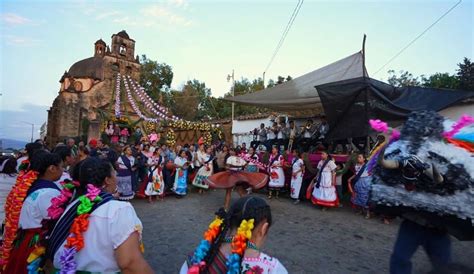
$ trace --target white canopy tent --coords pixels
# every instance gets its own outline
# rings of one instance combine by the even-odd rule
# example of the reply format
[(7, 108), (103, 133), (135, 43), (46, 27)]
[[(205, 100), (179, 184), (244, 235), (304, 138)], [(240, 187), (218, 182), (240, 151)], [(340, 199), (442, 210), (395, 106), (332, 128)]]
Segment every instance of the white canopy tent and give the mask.
[(313, 109), (321, 105), (321, 101), (315, 87), (316, 86), (328, 83), (368, 76), (364, 64), (363, 52), (358, 52), (347, 57), (301, 76), (287, 82), (257, 92), (229, 98), (225, 98), (225, 100), (248, 105), (264, 106), (276, 110), (294, 110)]

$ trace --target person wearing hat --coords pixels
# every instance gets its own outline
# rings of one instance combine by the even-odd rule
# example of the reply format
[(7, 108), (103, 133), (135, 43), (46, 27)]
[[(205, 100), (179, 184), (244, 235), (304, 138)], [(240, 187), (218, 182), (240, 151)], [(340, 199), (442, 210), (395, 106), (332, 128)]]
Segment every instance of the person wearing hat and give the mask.
[(92, 138), (92, 140), (91, 138), (88, 144), (89, 148), (89, 155), (92, 157), (96, 157), (97, 155), (97, 151), (98, 141), (96, 139)]

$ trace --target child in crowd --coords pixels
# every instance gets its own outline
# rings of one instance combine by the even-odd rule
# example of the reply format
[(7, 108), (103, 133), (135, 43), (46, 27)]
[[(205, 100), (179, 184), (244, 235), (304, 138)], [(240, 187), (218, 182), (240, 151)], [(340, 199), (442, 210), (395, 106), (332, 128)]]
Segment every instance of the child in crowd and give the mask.
[(128, 132), (128, 128), (125, 127), (121, 130), (120, 135), (120, 140), (122, 144), (127, 144), (128, 138), (130, 135), (129, 130)]
[(274, 193), (277, 200), (279, 197), (279, 193), (280, 189), (284, 187), (285, 181), (283, 166), (284, 164), (284, 160), (283, 156), (281, 156), (279, 152), (278, 147), (274, 146), (272, 149), (272, 153), (269, 160), (269, 172), (270, 180), (268, 185), (269, 189), (268, 199), (272, 199)]
[(148, 199), (151, 204), (153, 201), (153, 197), (156, 196), (163, 198), (164, 192), (164, 184), (163, 175), (162, 171), (164, 163), (164, 158), (161, 154), (161, 147), (155, 151), (152, 157), (148, 158), (147, 163), (149, 171), (148, 181), (145, 193)]
[(305, 169), (304, 161), (302, 160), (302, 156), (300, 151), (293, 149), (292, 153), (293, 157), (292, 164), (291, 188), (291, 198), (295, 200), (293, 204), (297, 204), (300, 202), (299, 197), (303, 178)]
[[(272, 223), (272, 218), (270, 206), (261, 198), (252, 196), (248, 196), (239, 199), (232, 206), (228, 212), (223, 209), (218, 210), (216, 219), (205, 234), (206, 236), (216, 232), (218, 234), (209, 241), (203, 240), (193, 255), (183, 264), (179, 273), (183, 274), (190, 273), (253, 273), (284, 274), (288, 273), (285, 267), (275, 258), (265, 254), (261, 251)], [(242, 246), (242, 248), (235, 248), (235, 246)]]
[(361, 209), (366, 214), (365, 218), (367, 219), (370, 218), (370, 212), (368, 204), (369, 193), (371, 184), (370, 178), (368, 173), (366, 169), (366, 161), (364, 156), (361, 152), (357, 156), (357, 162), (354, 167), (355, 171), (354, 175), (348, 180), (350, 186), (353, 186), (353, 194), (351, 200), (353, 204)]
[(322, 207), (322, 210), (325, 210), (330, 207), (338, 207), (339, 203), (338, 197), (336, 193), (335, 182), (335, 175), (336, 165), (326, 150), (321, 153), (321, 159), (318, 164), (318, 175), (314, 178), (312, 183), (314, 187), (311, 198), (313, 203)]

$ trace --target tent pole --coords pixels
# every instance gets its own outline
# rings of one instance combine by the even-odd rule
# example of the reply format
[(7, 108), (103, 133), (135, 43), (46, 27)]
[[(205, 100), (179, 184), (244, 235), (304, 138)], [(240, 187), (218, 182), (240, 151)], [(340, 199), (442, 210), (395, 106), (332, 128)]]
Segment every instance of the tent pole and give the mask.
[[(367, 72), (366, 74), (365, 59), (365, 51), (366, 35), (365, 33), (363, 37), (362, 50), (362, 56), (363, 64), (362, 62), (363, 69), (363, 76), (365, 79)], [(365, 155), (366, 153), (367, 157), (371, 149), (370, 146), (370, 137), (368, 132), (367, 131)], [(367, 93), (366, 95), (366, 103), (365, 101), (366, 112), (367, 114), (367, 108), (368, 102)]]
[(363, 62), (362, 66), (363, 64), (363, 68), (364, 78), (365, 78), (366, 71), (365, 62), (365, 45), (366, 39), (366, 35), (365, 33), (363, 37), (362, 50)]

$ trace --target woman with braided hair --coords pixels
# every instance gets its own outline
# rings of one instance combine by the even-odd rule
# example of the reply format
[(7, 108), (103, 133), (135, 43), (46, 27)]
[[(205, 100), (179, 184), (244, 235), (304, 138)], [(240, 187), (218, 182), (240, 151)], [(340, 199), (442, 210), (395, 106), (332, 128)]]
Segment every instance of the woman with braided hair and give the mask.
[(42, 247), (47, 234), (49, 233), (49, 228), (46, 221), (51, 219), (48, 215), (48, 209), (51, 205), (51, 200), (60, 194), (60, 188), (53, 182), (58, 180), (63, 173), (63, 164), (60, 156), (56, 154), (48, 152), (43, 149), (34, 153), (30, 159), (29, 170), (21, 177), (20, 177), (10, 193), (5, 206), (6, 210), (6, 221), (2, 251), (2, 262), (4, 273), (27, 273), (28, 264), (32, 262), (28, 260), (35, 251), (39, 257), (41, 252), (36, 252), (37, 249)]
[(112, 165), (106, 160), (91, 157), (77, 164), (73, 171), (73, 179), (79, 180), (79, 186), (73, 201), (66, 207), (54, 228), (51, 235), (46, 253), (47, 258), (53, 263), (56, 273), (140, 273), (145, 274), (154, 272), (143, 257), (143, 247), (141, 243), (142, 224), (133, 207), (129, 202), (115, 200), (111, 195), (117, 191), (117, 175)]
[(284, 266), (277, 259), (260, 252), (263, 246), (270, 227), (272, 223), (272, 218), (270, 206), (261, 198), (253, 196), (246, 196), (236, 201), (227, 213), (222, 207), (217, 213), (215, 220), (210, 224), (209, 228), (204, 234), (204, 238), (193, 254), (182, 266), (180, 274), (196, 274), (200, 273), (221, 274), (226, 273), (230, 274), (249, 273), (279, 273), (283, 274), (288, 273)]

